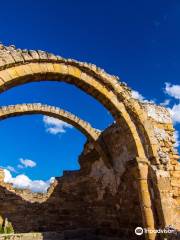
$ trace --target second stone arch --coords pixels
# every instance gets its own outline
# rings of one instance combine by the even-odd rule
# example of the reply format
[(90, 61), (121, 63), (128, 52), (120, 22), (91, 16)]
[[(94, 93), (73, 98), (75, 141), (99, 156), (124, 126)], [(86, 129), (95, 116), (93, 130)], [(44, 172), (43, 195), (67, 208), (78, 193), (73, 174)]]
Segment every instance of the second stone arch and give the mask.
[(111, 162), (108, 156), (108, 153), (105, 152), (104, 146), (102, 146), (98, 140), (100, 138), (101, 132), (101, 131), (91, 126), (91, 124), (83, 120), (77, 116), (63, 109), (57, 107), (39, 103), (30, 103), (26, 104), (22, 104), (10, 105), (0, 107), (0, 121), (11, 117), (21, 116), (23, 115), (40, 114), (55, 118), (63, 121), (73, 126), (86, 136), (89, 141), (92, 142), (96, 150), (105, 162), (108, 167), (111, 163)]

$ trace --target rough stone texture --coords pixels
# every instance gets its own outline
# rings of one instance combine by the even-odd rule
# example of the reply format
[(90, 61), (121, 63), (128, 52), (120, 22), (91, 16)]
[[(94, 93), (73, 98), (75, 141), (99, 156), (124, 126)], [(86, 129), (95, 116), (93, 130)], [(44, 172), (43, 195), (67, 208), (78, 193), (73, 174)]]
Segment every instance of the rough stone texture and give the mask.
[[(117, 237), (120, 239), (135, 239), (134, 230), (137, 226), (142, 226), (142, 221), (139, 197), (138, 195), (137, 170), (135, 158), (137, 153), (133, 141), (126, 132), (125, 134), (123, 126), (115, 123), (102, 133), (99, 139), (106, 147), (111, 156), (114, 167), (110, 169), (105, 165), (102, 159), (94, 148), (93, 143), (87, 143), (82, 154), (80, 155), (79, 160), (81, 167), (81, 171), (66, 171), (62, 177), (58, 178), (50, 187), (47, 194), (33, 193), (27, 190), (19, 190), (15, 189), (9, 184), (1, 182), (0, 193), (0, 211), (3, 217), (7, 217), (12, 222), (16, 232), (43, 231), (55, 231), (57, 232), (72, 229), (91, 229), (99, 235), (104, 234), (104, 237)], [(155, 169), (158, 179), (154, 175), (154, 180), (159, 189), (166, 188), (161, 192), (166, 194), (161, 196), (162, 200), (165, 196), (167, 198), (167, 193), (171, 193), (171, 187), (167, 184), (166, 179), (169, 178), (169, 170)], [(154, 196), (154, 203), (158, 197), (155, 192)], [(3, 180), (3, 173), (1, 170), (0, 175)], [(173, 200), (170, 207), (174, 207)], [(21, 217), (26, 215), (26, 218)]]
[[(129, 237), (137, 223), (151, 229), (171, 225), (180, 230), (180, 195), (179, 191), (180, 181), (180, 165), (178, 161), (179, 156), (174, 149), (173, 127), (169, 114), (166, 109), (150, 103), (142, 103), (132, 97), (131, 90), (116, 77), (108, 74), (94, 65), (63, 58), (43, 51), (25, 50), (17, 49), (12, 45), (7, 47), (1, 44), (0, 49), (0, 93), (14, 87), (26, 83), (37, 81), (63, 81), (74, 85), (92, 96), (106, 107), (115, 118), (116, 124), (103, 132), (94, 143), (87, 144), (80, 158), (81, 172), (67, 173), (58, 180), (53, 192), (45, 201), (37, 202), (33, 200), (39, 197), (24, 192), (20, 194), (12, 189), (7, 190), (6, 186), (2, 186), (0, 213), (3, 217), (8, 213), (17, 227), (20, 221), (18, 214), (23, 212), (28, 219), (29, 227), (35, 229), (40, 226), (46, 230), (53, 227), (59, 229), (82, 227), (92, 227), (111, 235), (125, 234)], [(156, 234), (148, 234), (145, 238), (152, 240), (156, 239)], [(40, 213), (33, 223), (32, 218), (38, 211)], [(106, 150), (107, 160), (102, 154)], [(102, 150), (98, 155), (99, 145)], [(32, 200), (33, 202), (27, 200), (28, 196)], [(26, 195), (26, 200), (22, 197)]]
[[(56, 180), (51, 186), (47, 194), (34, 194), (26, 190), (16, 190), (9, 184), (1, 182), (0, 193), (0, 211), (2, 216), (12, 222), (15, 232), (43, 231), (61, 231), (73, 229), (91, 229), (99, 235), (114, 237), (128, 237), (133, 240), (134, 233), (134, 229), (137, 225), (142, 226), (140, 203), (138, 199), (137, 183), (135, 178), (136, 168), (134, 159), (136, 155), (131, 139), (125, 136), (122, 139), (123, 129), (116, 124), (112, 126), (105, 130), (100, 140), (108, 145), (108, 149), (112, 149), (111, 156), (116, 165), (116, 171), (107, 167), (99, 156), (91, 142), (86, 144), (83, 152), (79, 158), (81, 169), (80, 171), (70, 171), (64, 172), (64, 175)], [(127, 152), (131, 152), (130, 156)]]
[[(151, 119), (151, 125), (153, 129), (156, 140), (158, 144), (158, 150), (160, 165), (151, 165), (152, 171), (153, 171), (152, 175), (153, 179), (154, 191), (156, 188), (156, 193), (154, 194), (155, 202), (158, 202), (157, 206), (157, 210), (162, 209), (164, 213), (164, 217), (159, 214), (159, 219), (164, 218), (164, 224), (166, 226), (171, 225), (180, 230), (180, 180), (179, 182), (180, 176), (180, 162), (178, 162), (179, 156), (176, 149), (174, 147), (175, 140), (174, 137), (174, 130), (170, 116), (169, 112), (165, 108), (158, 106), (158, 107), (153, 104), (144, 104), (143, 107), (147, 110), (148, 114)], [(160, 201), (157, 200), (160, 199)]]

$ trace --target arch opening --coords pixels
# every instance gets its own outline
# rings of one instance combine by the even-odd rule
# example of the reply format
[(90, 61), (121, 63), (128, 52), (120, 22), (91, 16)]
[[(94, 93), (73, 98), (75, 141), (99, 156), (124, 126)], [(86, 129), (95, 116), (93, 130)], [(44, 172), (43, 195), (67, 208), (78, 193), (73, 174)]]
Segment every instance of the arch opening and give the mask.
[(36, 104), (24, 104), (14, 105), (2, 107), (0, 109), (0, 120), (2, 120), (11, 117), (23, 115), (34, 114), (43, 114), (64, 121), (73, 126), (83, 133), (88, 139), (91, 143), (92, 142), (95, 148), (100, 155), (101, 156), (108, 167), (112, 164), (111, 160), (108, 155), (108, 153), (102, 144), (99, 143), (98, 139), (101, 135), (101, 131), (92, 127), (89, 123), (83, 120), (71, 113), (59, 108), (53, 106), (45, 105), (38, 103)]
[[(37, 81), (63, 81), (72, 84), (76, 86), (87, 93), (92, 96), (104, 105), (109, 111), (115, 117), (116, 121), (124, 121), (124, 123), (130, 130), (136, 144), (138, 153), (138, 157), (142, 158), (146, 158), (145, 150), (143, 147), (142, 143), (135, 125), (129, 115), (123, 102), (120, 102), (117, 96), (110, 88), (106, 86), (107, 84), (102, 85), (99, 81), (86, 73), (81, 71), (80, 69), (73, 66), (67, 65), (60, 63), (53, 63), (43, 61), (39, 63), (28, 63), (3, 70), (0, 73), (2, 73), (1, 82), (0, 88), (1, 92), (5, 91), (15, 86), (30, 82)], [(120, 85), (119, 84), (116, 80), (116, 85)], [(122, 93), (126, 92), (124, 89)], [(148, 148), (151, 149), (151, 146)], [(134, 105), (137, 106), (137, 104)]]
[[(48, 122), (50, 120), (58, 119), (62, 121), (73, 126), (85, 136), (88, 140), (96, 148), (99, 155), (103, 154), (100, 145), (95, 143), (101, 133), (100, 131), (94, 128), (87, 122), (81, 119), (75, 115), (62, 109), (53, 106), (38, 103), (34, 104), (22, 104), (5, 106), (0, 108), (0, 121), (11, 118), (20, 116), (29, 115), (38, 115), (49, 116)], [(15, 191), (12, 189), (15, 189), (20, 197), (25, 200), (39, 202), (39, 203), (47, 201), (50, 196), (54, 190), (57, 181), (54, 182), (54, 177), (52, 177), (46, 181), (38, 180), (32, 181), (27, 175), (21, 174), (13, 179), (12, 175), (10, 176), (10, 172), (18, 173), (15, 168), (8, 164), (4, 174), (3, 171), (5, 170), (0, 169), (0, 183), (2, 180), (2, 187), (5, 183), (5, 187), (11, 191)], [(19, 165), (16, 166), (20, 168), (34, 167), (35, 162), (29, 159), (19, 158)], [(69, 168), (67, 167), (62, 174), (66, 174)], [(6, 183), (10, 183), (7, 186)], [(73, 171), (72, 169), (68, 171)], [(57, 176), (59, 177), (59, 173)]]
[[(106, 129), (98, 140), (104, 144), (109, 151), (111, 149), (111, 156), (116, 165), (116, 175), (112, 169), (107, 168), (97, 152), (93, 147), (92, 142), (87, 142), (79, 160), (81, 167), (80, 171), (70, 172), (66, 172), (65, 175), (57, 179), (48, 192), (45, 199), (41, 195), (37, 195), (32, 198), (30, 203), (27, 192), (26, 197), (21, 194), (16, 194), (9, 190), (0, 188), (0, 195), (7, 194), (9, 197), (6, 202), (6, 206), (0, 199), (0, 211), (3, 217), (11, 221), (16, 232), (45, 231), (63, 231), (69, 228), (69, 223), (73, 229), (80, 227), (88, 228), (90, 227), (97, 228), (102, 232), (106, 229), (108, 235), (112, 231), (116, 231), (124, 226), (132, 226), (135, 222), (141, 224), (140, 210), (139, 202), (137, 201), (138, 195), (136, 184), (132, 184), (133, 180), (134, 162), (133, 160), (137, 154), (135, 145), (131, 136), (125, 133), (123, 123), (120, 126), (115, 123)], [(19, 107), (14, 111), (14, 106), (10, 106), (9, 108), (5, 107), (3, 111), (6, 116), (12, 117), (12, 111), (21, 116), (23, 110)], [(20, 217), (23, 213), (25, 205), (28, 224), (23, 224)], [(83, 209), (91, 209), (91, 211), (86, 210), (80, 219), (79, 214)], [(126, 208), (129, 208), (130, 216), (127, 218)], [(108, 209), (109, 214), (105, 211), (100, 212), (102, 208)], [(108, 224), (104, 228), (104, 218)], [(119, 208), (114, 208), (115, 202)], [(9, 203), (10, 210), (6, 210)], [(32, 113), (32, 107), (28, 110)], [(38, 197), (41, 201), (36, 201)], [(36, 208), (36, 213), (33, 212)], [(131, 219), (130, 223), (128, 219)], [(123, 234), (119, 232), (117, 234)]]

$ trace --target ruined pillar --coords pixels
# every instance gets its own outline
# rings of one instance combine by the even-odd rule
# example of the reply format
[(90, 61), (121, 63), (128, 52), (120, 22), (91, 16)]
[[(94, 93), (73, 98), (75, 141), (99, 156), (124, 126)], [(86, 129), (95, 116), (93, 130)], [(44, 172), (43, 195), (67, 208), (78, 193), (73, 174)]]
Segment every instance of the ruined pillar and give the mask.
[[(137, 182), (139, 194), (141, 210), (142, 211), (142, 215), (144, 226), (144, 228), (151, 230), (154, 230), (155, 228), (155, 221), (154, 217), (152, 204), (150, 192), (148, 176), (149, 176), (149, 169), (148, 160), (144, 159), (141, 159), (137, 158)], [(147, 240), (155, 240), (156, 238), (156, 234), (154, 233), (146, 233), (145, 236)]]

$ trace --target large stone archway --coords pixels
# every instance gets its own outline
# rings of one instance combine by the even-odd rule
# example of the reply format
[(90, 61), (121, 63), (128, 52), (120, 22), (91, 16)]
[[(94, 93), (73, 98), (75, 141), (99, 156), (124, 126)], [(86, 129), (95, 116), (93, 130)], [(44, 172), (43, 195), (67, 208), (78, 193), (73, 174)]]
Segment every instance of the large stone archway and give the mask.
[[(65, 59), (43, 51), (24, 50), (16, 49), (12, 46), (8, 47), (1, 45), (0, 50), (0, 91), (3, 92), (10, 88), (26, 83), (36, 81), (63, 81), (74, 85), (86, 92), (102, 103), (111, 113), (117, 121), (124, 121), (124, 122), (130, 130), (137, 147), (138, 157), (142, 158), (146, 157), (145, 150), (142, 145), (137, 129), (130, 115), (130, 109), (143, 128), (145, 137), (149, 143), (151, 143), (153, 134), (147, 126), (148, 120), (146, 123), (147, 117), (146, 112), (139, 106), (138, 102), (133, 99), (132, 98), (130, 91), (124, 84), (120, 82), (118, 78), (110, 75), (94, 65), (80, 62), (69, 59)], [(151, 157), (158, 157), (155, 146), (155, 144), (150, 144), (149, 149), (151, 153)]]
[[(75, 61), (70, 59), (65, 59), (43, 51), (25, 50), (17, 49), (13, 46), (6, 47), (2, 45), (0, 47), (0, 91), (3, 92), (13, 87), (26, 83), (38, 81), (63, 81), (74, 85), (89, 94), (104, 105), (111, 113), (114, 117), (118, 125), (123, 127), (124, 132), (128, 135), (135, 148), (136, 156), (132, 160), (136, 163), (138, 187), (143, 221), (145, 228), (154, 229), (156, 225), (164, 226), (171, 222), (168, 215), (166, 214), (167, 202), (165, 199), (171, 200), (169, 191), (167, 196), (159, 183), (159, 170), (164, 172), (169, 171), (168, 168), (172, 161), (177, 161), (177, 154), (172, 150), (174, 146), (168, 146), (168, 150), (171, 148), (169, 152), (163, 149), (163, 144), (158, 139), (157, 129), (162, 129), (170, 135), (168, 131), (173, 132), (172, 124), (167, 113), (165, 113), (151, 104), (142, 104), (133, 98), (130, 90), (125, 84), (121, 83), (117, 77), (109, 75), (94, 65)], [(146, 234), (147, 239), (155, 239), (155, 234)], [(154, 194), (158, 195), (156, 201), (152, 200)], [(162, 116), (168, 119), (161, 119)]]

